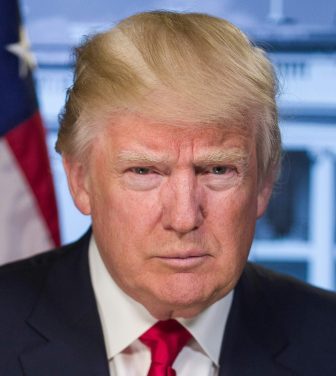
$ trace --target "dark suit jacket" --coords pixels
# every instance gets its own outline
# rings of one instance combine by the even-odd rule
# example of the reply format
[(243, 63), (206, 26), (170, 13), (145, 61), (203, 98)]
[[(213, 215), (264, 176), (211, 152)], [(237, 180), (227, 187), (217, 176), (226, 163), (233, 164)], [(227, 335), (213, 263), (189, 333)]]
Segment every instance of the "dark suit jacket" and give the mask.
[[(3, 267), (0, 272), (0, 376), (108, 376), (108, 368), (102, 332), (90, 278), (87, 253), (89, 233), (76, 243), (48, 253)], [(336, 300), (335, 295), (308, 286), (289, 278), (278, 275), (254, 265), (248, 264), (237, 286), (223, 341), (220, 362), (220, 375), (225, 376), (336, 376)]]

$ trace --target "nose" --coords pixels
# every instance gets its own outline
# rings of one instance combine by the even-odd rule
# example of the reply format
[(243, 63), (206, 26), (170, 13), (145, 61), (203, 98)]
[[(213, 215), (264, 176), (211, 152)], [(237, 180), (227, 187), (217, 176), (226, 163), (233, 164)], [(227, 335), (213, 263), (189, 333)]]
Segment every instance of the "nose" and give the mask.
[(195, 230), (200, 227), (204, 220), (204, 211), (202, 205), (202, 193), (197, 184), (197, 177), (192, 173), (182, 172), (170, 176), (164, 188), (161, 193), (163, 205), (162, 220), (163, 227), (168, 230), (172, 230), (181, 234), (185, 234)]

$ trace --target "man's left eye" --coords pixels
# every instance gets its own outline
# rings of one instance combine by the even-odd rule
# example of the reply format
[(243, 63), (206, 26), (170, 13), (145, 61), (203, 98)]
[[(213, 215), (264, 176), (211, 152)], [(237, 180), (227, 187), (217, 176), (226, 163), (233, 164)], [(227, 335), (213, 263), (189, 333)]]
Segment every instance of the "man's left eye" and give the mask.
[(151, 169), (143, 167), (135, 167), (137, 168), (133, 168), (132, 171), (137, 174), (142, 175), (146, 175), (151, 173), (152, 171)]
[(230, 171), (230, 168), (226, 166), (214, 166), (216, 167), (212, 167), (210, 171), (212, 171), (210, 172), (216, 175), (221, 175), (226, 173)]

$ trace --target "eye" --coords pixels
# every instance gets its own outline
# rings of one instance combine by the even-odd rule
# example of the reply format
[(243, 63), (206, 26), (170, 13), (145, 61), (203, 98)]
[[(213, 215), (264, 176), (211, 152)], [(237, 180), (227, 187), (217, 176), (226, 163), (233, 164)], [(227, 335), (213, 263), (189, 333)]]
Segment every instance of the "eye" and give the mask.
[(209, 169), (208, 173), (215, 175), (225, 175), (235, 173), (233, 172), (237, 171), (235, 167), (222, 165), (217, 165), (219, 166), (214, 166)]
[(141, 175), (147, 175), (153, 172), (150, 168), (142, 167), (134, 167), (136, 168), (132, 168), (131, 171), (136, 174)]
[(210, 172), (216, 175), (222, 175), (226, 173), (231, 171), (232, 169), (226, 166), (215, 166), (211, 168)]

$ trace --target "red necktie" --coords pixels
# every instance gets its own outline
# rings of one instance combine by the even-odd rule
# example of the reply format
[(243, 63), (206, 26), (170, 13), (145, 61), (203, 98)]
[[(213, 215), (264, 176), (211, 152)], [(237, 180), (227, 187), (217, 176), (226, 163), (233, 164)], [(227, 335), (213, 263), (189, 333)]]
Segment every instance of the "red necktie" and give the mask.
[(175, 320), (171, 319), (166, 321), (159, 321), (140, 337), (141, 341), (150, 348), (152, 362), (147, 376), (175, 376), (177, 372), (171, 367), (181, 349), (183, 348), (191, 337), (190, 333), (180, 324)]

